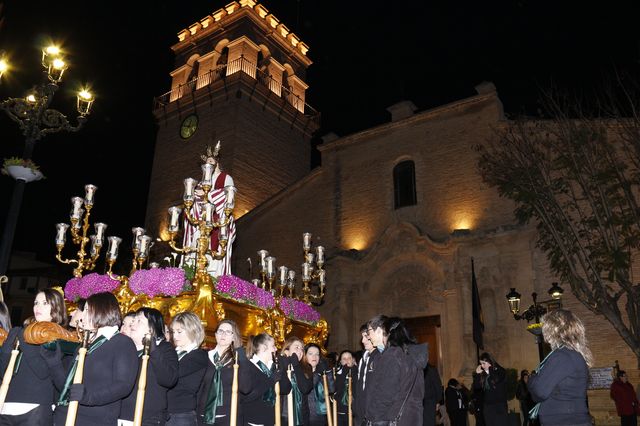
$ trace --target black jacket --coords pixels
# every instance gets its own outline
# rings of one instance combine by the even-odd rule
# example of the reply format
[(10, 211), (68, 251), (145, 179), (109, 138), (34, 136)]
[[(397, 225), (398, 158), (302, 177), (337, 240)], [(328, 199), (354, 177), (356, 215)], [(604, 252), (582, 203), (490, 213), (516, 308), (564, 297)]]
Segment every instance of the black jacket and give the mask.
[[(178, 375), (178, 361), (176, 352), (172, 345), (163, 340), (150, 353), (147, 371), (146, 392), (145, 392), (143, 416), (144, 419), (162, 419), (166, 420), (167, 414), (167, 391), (177, 383)], [(134, 413), (138, 386), (138, 379), (140, 375), (141, 359), (140, 360), (134, 388), (130, 394), (123, 400), (120, 415), (120, 419), (132, 421), (134, 417)]]
[(506, 391), (506, 372), (504, 368), (497, 364), (490, 367), (489, 374), (483, 372), (479, 374), (474, 373), (473, 380), (473, 389), (476, 391), (482, 391), (482, 397), (483, 405), (502, 404), (506, 406), (507, 402)]
[[(348, 373), (350, 370), (352, 381), (352, 397), (356, 386), (358, 370), (357, 366), (350, 367), (352, 368), (342, 367), (336, 371), (335, 390), (335, 398), (337, 401), (337, 410), (339, 414), (348, 414), (348, 380), (347, 382)], [(343, 400), (347, 402), (347, 404), (343, 404)], [(352, 404), (352, 410), (354, 408)]]
[(359, 425), (365, 417), (365, 410), (368, 392), (369, 388), (370, 378), (369, 374), (371, 366), (373, 363), (376, 357), (380, 355), (377, 349), (374, 349), (369, 355), (365, 365), (364, 355), (359, 364), (359, 368), (356, 387), (355, 385), (355, 392), (354, 415), (356, 420), (356, 424)]
[(182, 357), (178, 363), (178, 380), (175, 386), (167, 392), (167, 409), (168, 413), (184, 413), (196, 410), (197, 400), (197, 393), (201, 386), (202, 382), (208, 363), (207, 353), (201, 349), (195, 349)]
[(283, 358), (280, 363), (280, 371), (272, 373), (271, 378), (262, 372), (259, 367), (249, 361), (248, 369), (251, 380), (251, 390), (242, 401), (244, 424), (249, 423), (271, 425), (275, 423), (275, 411), (274, 406), (264, 401), (263, 397), (270, 388), (274, 388), (276, 382), (280, 383), (280, 395), (287, 395), (291, 390), (291, 385), (285, 373), (288, 362)]
[(539, 417), (542, 424), (563, 425), (573, 425), (592, 424), (587, 405), (587, 388), (589, 377), (588, 366), (580, 353), (564, 347), (555, 350), (546, 360), (539, 372), (535, 372), (530, 375), (528, 383), (528, 388), (535, 402), (540, 402)]
[[(305, 418), (304, 406), (309, 394), (313, 388), (313, 381), (312, 377), (308, 377), (305, 375), (303, 365), (298, 361), (297, 355), (293, 354), (288, 358), (288, 362), (293, 366), (293, 372), (298, 388), (300, 391), (302, 399), (302, 411), (301, 415), (303, 424), (308, 424), (308, 417)], [(282, 409), (282, 424), (284, 425), (288, 423), (287, 398), (289, 397), (286, 395), (282, 397), (281, 405)], [(292, 384), (292, 393), (293, 391), (293, 382)]]

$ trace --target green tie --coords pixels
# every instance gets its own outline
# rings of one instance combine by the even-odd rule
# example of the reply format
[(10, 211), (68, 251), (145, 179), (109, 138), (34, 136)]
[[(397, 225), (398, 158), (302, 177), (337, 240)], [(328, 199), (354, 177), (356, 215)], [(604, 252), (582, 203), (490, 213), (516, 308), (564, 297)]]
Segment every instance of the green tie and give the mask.
[[(268, 390), (263, 394), (263, 402), (267, 403), (272, 406), (275, 406), (275, 391), (273, 386), (270, 386)], [(263, 373), (268, 377), (272, 377), (272, 372), (262, 361), (258, 360), (257, 364)]]
[[(182, 350), (177, 352), (178, 360), (180, 361), (188, 352), (189, 351)], [(217, 356), (217, 353), (216, 354)]]
[[(303, 425), (302, 416), (302, 394), (298, 386), (296, 377), (294, 372), (292, 370), (291, 379), (291, 383), (294, 402), (293, 410), (295, 415), (294, 420), (295, 418), (295, 426)], [(293, 413), (288, 413), (289, 417)]]
[[(63, 390), (60, 394), (57, 405), (61, 405), (65, 406), (69, 404), (68, 396), (69, 390), (72, 384), (75, 374), (77, 368), (78, 360), (77, 354), (66, 379)], [(106, 337), (101, 335), (97, 339), (92, 342), (87, 351), (87, 355), (91, 354), (94, 351), (107, 341)]]
[(219, 353), (215, 352), (213, 357), (213, 361), (215, 368), (215, 372), (211, 382), (205, 407), (204, 419), (204, 423), (209, 424), (215, 423), (217, 407), (223, 406), (223, 391), (221, 379), (221, 370), (223, 366), (219, 363), (220, 359)]

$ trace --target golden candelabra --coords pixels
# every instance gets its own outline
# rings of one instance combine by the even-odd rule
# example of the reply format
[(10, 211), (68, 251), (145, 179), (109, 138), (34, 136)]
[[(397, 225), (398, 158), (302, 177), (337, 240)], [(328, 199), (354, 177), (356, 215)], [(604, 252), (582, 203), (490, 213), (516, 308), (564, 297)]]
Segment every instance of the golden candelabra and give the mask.
[[(94, 223), (95, 235), (86, 236), (90, 227), (89, 220), (94, 201), (94, 197), (97, 187), (93, 185), (89, 184), (85, 186), (85, 198), (75, 197), (71, 198), (72, 206), (72, 210), (70, 214), (71, 230), (72, 239), (73, 243), (79, 246), (76, 259), (62, 259), (62, 251), (66, 242), (66, 232), (69, 227), (67, 223), (60, 223), (56, 224), (57, 232), (55, 241), (57, 249), (56, 259), (62, 263), (67, 264), (75, 264), (78, 266), (73, 270), (74, 277), (81, 277), (84, 270), (90, 271), (94, 269), (102, 247), (103, 245), (104, 235), (107, 225), (103, 223)], [(89, 252), (85, 251), (88, 242), (92, 242)]]
[[(236, 188), (232, 186), (224, 186), (224, 198), (217, 197), (219, 204), (211, 200), (214, 191), (212, 178), (216, 167), (214, 164), (206, 163), (201, 165), (203, 176), (200, 182), (190, 177), (184, 180), (185, 189), (182, 206), (173, 206), (168, 209), (169, 217), (169, 225), (168, 230), (170, 238), (169, 245), (175, 251), (184, 255), (196, 253), (196, 270), (193, 285), (194, 289), (207, 285), (213, 288), (213, 280), (207, 269), (209, 261), (207, 255), (216, 260), (223, 260), (227, 253), (227, 247), (229, 236), (229, 226), (233, 218), (233, 212)], [(179, 230), (181, 213), (183, 213), (187, 223), (191, 226), (197, 228), (198, 235), (195, 246), (186, 243), (180, 248), (176, 243), (175, 238)], [(218, 238), (219, 244), (219, 249), (211, 249), (211, 234), (217, 228), (219, 232)], [(197, 194), (200, 200), (195, 199)]]
[[(314, 255), (311, 246), (312, 233), (303, 233), (303, 240), (304, 262), (302, 265), (301, 278), (303, 283), (302, 294), (299, 298), (295, 294), (295, 290), (296, 274), (295, 270), (282, 266), (277, 267), (278, 294), (278, 298), (285, 297), (285, 293), (288, 288), (288, 297), (294, 299), (301, 300), (308, 304), (322, 302), (325, 293), (326, 279), (326, 274), (323, 268), (324, 264), (324, 246), (316, 246)], [(264, 289), (270, 291), (275, 294), (275, 290), (273, 286), (276, 280), (276, 267), (275, 269), (276, 258), (269, 255), (268, 250), (259, 250), (258, 252), (261, 279), (257, 279), (253, 280), (255, 286), (259, 285)], [(318, 289), (317, 293), (313, 293), (311, 286), (316, 284), (318, 285)]]
[[(132, 248), (133, 257), (132, 258), (132, 268), (129, 275), (142, 268), (145, 261), (148, 260), (151, 246), (153, 245), (151, 237), (145, 234), (145, 229), (140, 227), (134, 227), (132, 230), (133, 237)], [(128, 277), (115, 275), (112, 270), (113, 266), (117, 260), (119, 245), (123, 239), (115, 236), (108, 237), (109, 245), (106, 257), (106, 261), (108, 268), (107, 273), (111, 278), (119, 281), (125, 285), (128, 281)]]

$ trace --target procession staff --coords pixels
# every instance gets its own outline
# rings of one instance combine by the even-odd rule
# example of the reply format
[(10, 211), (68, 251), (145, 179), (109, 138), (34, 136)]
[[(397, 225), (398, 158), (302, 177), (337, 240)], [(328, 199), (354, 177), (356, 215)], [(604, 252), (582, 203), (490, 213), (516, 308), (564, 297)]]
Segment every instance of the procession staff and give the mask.
[(142, 351), (140, 372), (137, 383), (136, 402), (135, 402), (133, 426), (141, 426), (144, 407), (144, 401), (146, 393), (147, 372), (150, 349), (150, 342), (151, 336), (147, 334), (143, 339), (143, 347)]
[(347, 426), (349, 422), (349, 408), (351, 404), (351, 399), (349, 395), (349, 386), (348, 388), (349, 377), (356, 377), (358, 372), (354, 357), (352, 352), (348, 350), (344, 350), (340, 354), (339, 362), (341, 366), (337, 369), (335, 384), (335, 400), (337, 403), (337, 426)]
[[(11, 329), (0, 351), (0, 371), (5, 372), (7, 368), (15, 342), (19, 340), (20, 352), (17, 357), (12, 378), (5, 401), (3, 412), (7, 414), (0, 415), (0, 424), (17, 424), (21, 422), (31, 425), (50, 425), (52, 421), (52, 412), (51, 407), (54, 402), (54, 386), (50, 370), (44, 360), (46, 350), (42, 350), (39, 345), (34, 345), (24, 342), (24, 327), (16, 327)], [(35, 321), (45, 321), (54, 322), (62, 326), (66, 326), (66, 313), (64, 299), (59, 291), (52, 289), (45, 289), (37, 293), (33, 307)]]
[[(240, 399), (251, 390), (251, 378), (249, 374), (249, 364), (241, 343), (241, 337), (237, 325), (234, 321), (226, 319), (218, 323), (215, 333), (216, 347), (207, 353), (207, 366), (202, 385), (198, 392), (198, 399), (197, 412), (199, 425), (230, 425), (231, 402), (235, 359), (234, 353), (237, 356), (239, 365), (237, 385)], [(238, 424), (242, 424), (242, 403), (237, 408), (237, 416)]]
[[(313, 389), (309, 393), (303, 404), (304, 415), (308, 420), (309, 426), (322, 426), (326, 425), (331, 411), (324, 398), (325, 388), (328, 394), (333, 394), (334, 390), (334, 381), (332, 373), (320, 356), (320, 348), (317, 344), (310, 343), (305, 346), (305, 356), (303, 359), (303, 365), (306, 370), (312, 377)], [(326, 377), (327, 385), (323, 385), (323, 375)]]
[[(178, 375), (178, 357), (172, 345), (164, 339), (164, 321), (161, 313), (157, 309), (143, 307), (138, 310), (129, 335), (138, 350), (138, 355), (142, 357), (143, 339), (146, 334), (151, 334), (149, 364), (147, 371), (147, 378), (142, 421), (142, 425), (165, 425), (167, 418), (167, 391), (177, 383)], [(120, 420), (133, 421), (136, 400), (137, 388), (137, 382), (132, 392), (123, 400), (120, 415)], [(139, 362), (137, 377), (141, 372), (141, 362)]]
[(75, 362), (69, 368), (65, 369), (61, 360), (60, 350), (48, 351), (47, 364), (51, 371), (57, 388), (61, 389), (54, 415), (56, 425), (63, 425), (67, 416), (67, 408), (70, 401), (78, 401), (78, 408), (75, 426), (103, 426), (116, 424), (121, 405), (121, 400), (130, 393), (134, 385), (137, 362), (135, 347), (131, 340), (118, 332), (120, 321), (119, 305), (114, 295), (110, 293), (97, 293), (88, 298), (83, 312), (82, 323), (88, 330), (93, 330), (92, 339), (88, 347), (84, 368), (82, 384), (71, 384), (77, 366)]
[(280, 369), (276, 371), (272, 354), (276, 353), (275, 340), (268, 333), (262, 333), (248, 339), (247, 354), (250, 358), (250, 365), (246, 368), (250, 371), (251, 383), (251, 390), (242, 403), (245, 424), (266, 425), (275, 425), (275, 384), (279, 382), (280, 395), (287, 395), (291, 390), (291, 384), (284, 372), (290, 363), (285, 359), (280, 360)]
[[(313, 388), (313, 382), (311, 376), (311, 368), (308, 369), (308, 374), (305, 374), (304, 368), (301, 362), (304, 356), (304, 344), (302, 340), (295, 336), (290, 336), (285, 342), (282, 349), (281, 354), (286, 357), (293, 370), (290, 378), (292, 390), (287, 399), (292, 399), (293, 413), (292, 417), (289, 413), (289, 409), (283, 410), (283, 424), (299, 426), (308, 424), (308, 414), (305, 419), (303, 407), (304, 402)], [(288, 408), (288, 403), (282, 405)]]
[(178, 383), (167, 393), (169, 420), (166, 426), (197, 426), (196, 408), (197, 404), (197, 392), (201, 385), (208, 364), (207, 353), (199, 348), (204, 340), (205, 334), (202, 324), (198, 316), (191, 312), (184, 312), (176, 315), (173, 319), (170, 327), (173, 335), (173, 341), (178, 358)]

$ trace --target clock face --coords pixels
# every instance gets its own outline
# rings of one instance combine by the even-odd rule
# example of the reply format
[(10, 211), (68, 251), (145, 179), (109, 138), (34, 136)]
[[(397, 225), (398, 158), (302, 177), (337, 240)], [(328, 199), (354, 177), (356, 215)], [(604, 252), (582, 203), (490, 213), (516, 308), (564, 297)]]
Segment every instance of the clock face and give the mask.
[(181, 138), (186, 139), (190, 138), (197, 130), (198, 122), (198, 118), (196, 114), (191, 114), (184, 119), (181, 125), (180, 130), (180, 134)]

